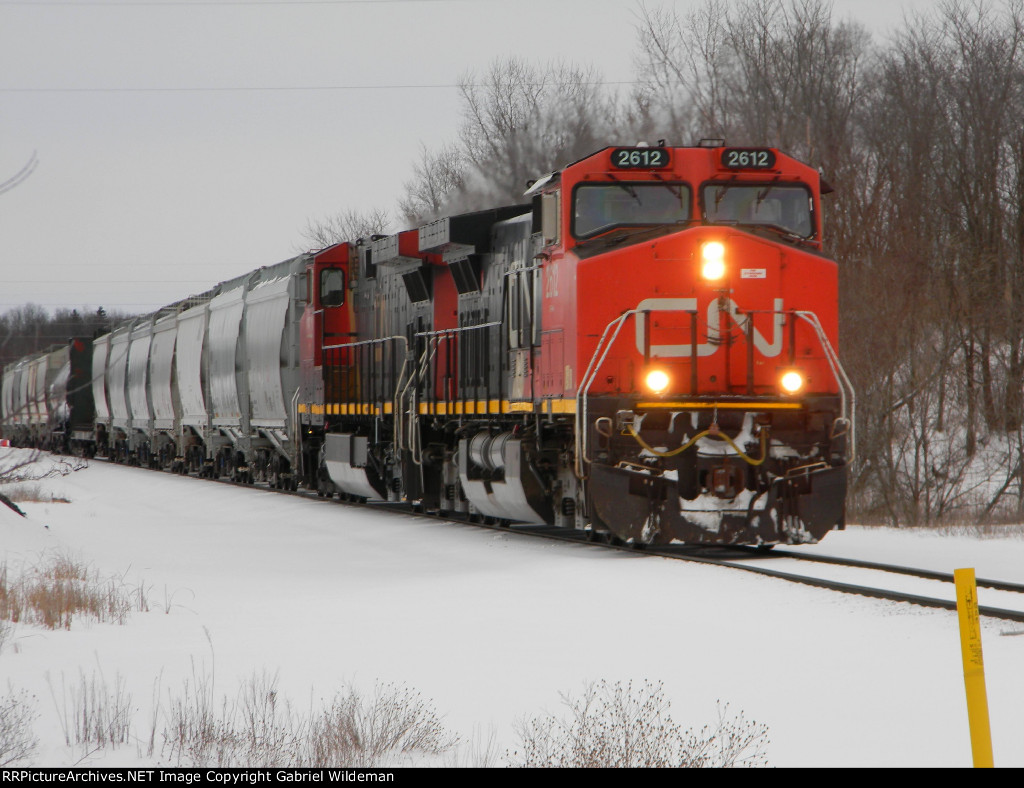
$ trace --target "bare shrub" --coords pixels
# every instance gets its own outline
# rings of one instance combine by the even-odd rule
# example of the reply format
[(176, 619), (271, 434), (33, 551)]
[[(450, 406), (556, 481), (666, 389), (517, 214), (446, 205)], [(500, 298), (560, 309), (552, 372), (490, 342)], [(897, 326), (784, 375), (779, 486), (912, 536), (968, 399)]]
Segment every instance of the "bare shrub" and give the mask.
[(1024, 525), (1018, 522), (1012, 523), (980, 523), (969, 521), (937, 526), (929, 532), (944, 536), (968, 537), (981, 540), (990, 539), (1012, 539), (1017, 540), (1024, 539)]
[(0, 482), (5, 486), (38, 482), (44, 479), (62, 477), (88, 467), (88, 461), (82, 458), (54, 455), (46, 457), (45, 461), (41, 459), (43, 454), (37, 450), (8, 449), (0, 454)]
[(32, 724), (37, 715), (31, 697), (24, 691), (16, 693), (10, 689), (8, 695), (0, 700), (0, 768), (26, 764), (38, 745), (38, 741), (32, 730)]
[(377, 684), (371, 697), (365, 698), (353, 687), (335, 697), (332, 703), (311, 720), (304, 766), (373, 766), (384, 765), (404, 756), (441, 755), (453, 747), (457, 741), (445, 728), (431, 705), (418, 694), (405, 686), (390, 684)]
[(48, 674), (47, 679), (67, 746), (90, 745), (98, 748), (113, 747), (127, 743), (132, 739), (132, 725), (134, 713), (131, 693), (126, 690), (125, 680), (119, 673), (115, 677), (114, 684), (110, 688), (101, 672), (87, 678), (84, 673), (80, 673), (78, 683), (68, 684), (61, 676), (61, 689), (59, 697)]
[(291, 712), (290, 702), (281, 699), (277, 689), (277, 675), (271, 676), (265, 673), (255, 676), (243, 685), (238, 705), (240, 721), (239, 743), (244, 763), (253, 766), (270, 766), (295, 763), (306, 723)]
[(59, 554), (38, 566), (28, 568), (17, 578), (12, 577), (6, 564), (0, 565), (0, 620), (43, 625), (51, 629), (69, 629), (74, 618), (83, 615), (101, 622), (125, 623), (128, 614), (135, 610), (148, 612), (149, 606), (147, 590), (143, 584), (133, 588), (126, 584), (122, 576), (102, 580), (97, 570), (68, 556)]
[(698, 733), (680, 728), (671, 718), (669, 701), (664, 697), (662, 684), (646, 681), (636, 689), (631, 682), (588, 684), (579, 699), (563, 693), (562, 699), (569, 712), (568, 717), (559, 718), (549, 715), (521, 721), (516, 725), (521, 748), (507, 756), (513, 766), (534, 767), (607, 768), (666, 767), (725, 767), (765, 765), (763, 747), (768, 743), (766, 726), (745, 719), (742, 713), (733, 719), (728, 716), (728, 706), (720, 707), (718, 724), (706, 726)]
[(718, 719), (715, 725), (705, 726), (699, 734), (691, 737), (691, 757), (697, 754), (699, 762), (692, 765), (707, 766), (718, 768), (755, 767), (767, 765), (767, 757), (764, 750), (770, 742), (766, 725), (747, 719), (742, 711), (733, 716), (729, 715), (728, 704), (718, 705)]

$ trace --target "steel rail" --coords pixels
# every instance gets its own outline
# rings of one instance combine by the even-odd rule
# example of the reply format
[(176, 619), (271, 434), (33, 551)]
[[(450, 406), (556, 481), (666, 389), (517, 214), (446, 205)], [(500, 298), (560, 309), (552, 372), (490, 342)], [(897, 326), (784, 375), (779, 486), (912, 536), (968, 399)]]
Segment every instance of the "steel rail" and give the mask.
[[(916, 577), (923, 579), (954, 583), (954, 575), (950, 573), (874, 562), (858, 559), (850, 559), (833, 556), (820, 556), (775, 549), (768, 553), (757, 554), (765, 558), (790, 558), (803, 561), (875, 570)], [(976, 578), (976, 586), (1011, 592), (1024, 593), (1024, 584), (981, 578)], [(758, 549), (738, 545), (737, 549), (754, 552)]]

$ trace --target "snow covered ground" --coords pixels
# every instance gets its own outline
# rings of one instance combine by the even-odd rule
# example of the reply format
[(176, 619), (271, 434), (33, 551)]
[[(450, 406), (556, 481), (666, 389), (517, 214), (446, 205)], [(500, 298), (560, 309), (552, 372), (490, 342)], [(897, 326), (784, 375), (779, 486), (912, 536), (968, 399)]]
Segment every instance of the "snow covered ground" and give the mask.
[[(85, 751), (65, 745), (58, 708), (67, 688), (85, 677), (122, 678), (134, 701), (137, 736), (151, 731), (155, 693), (165, 714), (168, 699), (199, 674), (213, 682), (218, 696), (234, 697), (242, 682), (265, 673), (277, 675), (280, 693), (307, 709), (350, 684), (371, 689), (376, 681), (403, 683), (431, 699), (448, 727), (467, 741), (492, 729), (501, 753), (516, 746), (515, 720), (561, 710), (559, 692), (578, 694), (587, 681), (662, 680), (677, 724), (698, 728), (716, 719), (718, 701), (769, 727), (768, 763), (775, 766), (970, 766), (971, 758), (956, 614), (839, 594), (724, 569), (530, 538), (140, 470), (92, 463), (87, 469), (37, 485), (70, 503), (25, 503), (26, 521), (0, 505), (0, 557), (12, 572), (50, 550), (67, 552), (131, 586), (146, 588), (151, 610), (133, 614), (124, 626), (76, 621), (68, 632), (19, 625), (0, 654), (0, 692), (26, 689), (38, 703), (36, 766), (78, 763)], [(853, 527), (805, 550), (949, 570), (972, 565), (979, 576), (1024, 582), (1024, 538), (979, 539)], [(987, 621), (983, 625), (984, 653), (996, 766), (1024, 766), (1024, 636), (1024, 625)], [(159, 747), (152, 757), (135, 743), (85, 756), (88, 765), (169, 764)]]

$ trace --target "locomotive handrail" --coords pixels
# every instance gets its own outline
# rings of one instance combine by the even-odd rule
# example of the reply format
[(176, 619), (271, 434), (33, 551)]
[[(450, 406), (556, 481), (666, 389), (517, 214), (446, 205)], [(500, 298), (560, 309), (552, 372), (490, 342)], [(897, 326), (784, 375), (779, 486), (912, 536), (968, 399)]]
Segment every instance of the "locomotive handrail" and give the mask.
[[(632, 309), (626, 311), (608, 323), (605, 328), (592, 356), (577, 393), (576, 422), (576, 475), (580, 480), (584, 480), (583, 466), (586, 450), (586, 414), (589, 389), (605, 359), (611, 347), (616, 340), (626, 319), (633, 315), (637, 314), (642, 310)], [(609, 332), (616, 323), (614, 334), (605, 346), (605, 341)], [(604, 350), (599, 361), (597, 357), (603, 346)]]
[(400, 397), (404, 397), (405, 391), (401, 388), (406, 375), (406, 371), (409, 361), (409, 343), (407, 337), (400, 335), (393, 335), (374, 339), (324, 346), (322, 350), (332, 350), (367, 345), (381, 344), (393, 341), (401, 342), (404, 347), (404, 355), (402, 367), (397, 378), (393, 402), (393, 406), (396, 416), (393, 428), (393, 443), (398, 448), (401, 444), (400, 425), (402, 420), (398, 417), (400, 408)]
[[(442, 339), (447, 339), (452, 335), (473, 330), (497, 327), (504, 324), (500, 321), (491, 322), (462, 326), (446, 329), (437, 329), (429, 331), (417, 332), (414, 336), (427, 338), (427, 345), (419, 361), (417, 372), (415, 376), (411, 376), (402, 395), (404, 399), (406, 393), (411, 385), (427, 373), (430, 361), (436, 354), (439, 343)], [(418, 409), (415, 398), (417, 390), (413, 389), (411, 406), (409, 410), (409, 425), (410, 443), (408, 447), (401, 445), (402, 449), (408, 448), (414, 463), (422, 466), (422, 457), (415, 446), (417, 433), (415, 427), (419, 417)]]
[(450, 334), (482, 328), (494, 327), (502, 325), (502, 321), (492, 321), (487, 323), (476, 324), (447, 329), (439, 329), (431, 331), (418, 332), (413, 336), (422, 337), (436, 337), (446, 334)]
[(407, 448), (404, 444), (398, 448), (403, 449), (408, 448), (412, 462), (418, 466), (422, 466), (422, 459), (418, 445), (418, 432), (416, 428), (419, 417), (418, 411), (417, 388), (413, 384), (423, 379), (432, 355), (431, 348), (436, 348), (434, 337), (430, 337), (420, 358), (414, 375), (410, 375), (402, 394), (404, 400), (406, 393), (411, 389), (411, 394), (408, 411), (409, 423), (409, 444)]
[(292, 431), (294, 437), (293, 441), (295, 454), (293, 462), (299, 467), (300, 473), (304, 473), (304, 456), (301, 447), (301, 433), (298, 408), (298, 402), (301, 391), (301, 386), (295, 388), (296, 389), (291, 399)]
[[(852, 465), (856, 456), (856, 398), (855, 391), (839, 359), (838, 355), (826, 336), (824, 331), (816, 314), (812, 312), (796, 310), (794, 314), (800, 317), (812, 325), (817, 335), (833, 374), (839, 384), (841, 404), (841, 419), (846, 421), (849, 432), (849, 448), (847, 462)], [(846, 415), (847, 407), (847, 391), (849, 395), (849, 415)]]

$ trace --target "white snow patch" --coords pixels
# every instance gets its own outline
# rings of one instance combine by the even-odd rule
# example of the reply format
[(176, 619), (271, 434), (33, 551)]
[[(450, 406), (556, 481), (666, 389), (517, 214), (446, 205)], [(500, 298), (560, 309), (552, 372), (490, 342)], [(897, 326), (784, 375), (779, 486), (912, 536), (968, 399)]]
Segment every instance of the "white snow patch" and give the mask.
[[(0, 561), (53, 546), (72, 551), (99, 568), (150, 588), (151, 612), (134, 614), (125, 626), (77, 622), (66, 632), (19, 626), (0, 654), (3, 684), (38, 697), (39, 766), (77, 763), (84, 752), (66, 747), (49, 687), (102, 671), (109, 686), (120, 675), (133, 697), (137, 729), (147, 726), (155, 690), (164, 710), (195, 669), (213, 677), (215, 695), (234, 699), (240, 684), (259, 672), (279, 673), (279, 694), (301, 706), (330, 697), (349, 680), (366, 689), (376, 680), (404, 682), (432, 700), (449, 728), (466, 738), (493, 725), (500, 751), (516, 747), (514, 720), (559, 711), (559, 692), (575, 693), (589, 680), (663, 680), (676, 723), (699, 728), (715, 719), (717, 699), (770, 727), (769, 763), (774, 766), (967, 767), (971, 757), (956, 614), (835, 593), (709, 566), (624, 554), (425, 520), (378, 510), (303, 499), (94, 462), (86, 470), (46, 483), (73, 503), (24, 505), (35, 525), (0, 515)], [(978, 539), (853, 526), (828, 535), (820, 545), (786, 549), (916, 565), (946, 571), (973, 565), (980, 576), (1024, 582), (1024, 537)], [(1024, 626), (984, 619), (981, 626), (996, 765), (1024, 767), (1024, 636)], [(156, 757), (141, 755), (135, 744), (88, 756), (81, 765), (132, 766), (159, 762), (160, 720)]]

